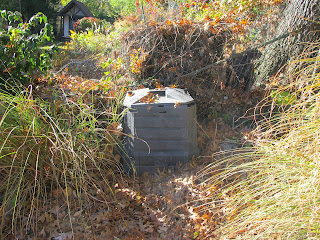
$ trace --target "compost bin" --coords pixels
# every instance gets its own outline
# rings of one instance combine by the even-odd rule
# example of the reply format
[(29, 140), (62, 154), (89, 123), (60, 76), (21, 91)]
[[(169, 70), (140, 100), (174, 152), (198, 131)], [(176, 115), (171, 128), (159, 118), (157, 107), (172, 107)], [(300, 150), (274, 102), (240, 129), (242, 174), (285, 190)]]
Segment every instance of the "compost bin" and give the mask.
[(128, 92), (124, 101), (124, 106), (128, 108), (124, 117), (124, 130), (125, 136), (124, 143), (124, 147), (128, 155), (124, 161), (124, 168), (126, 172), (131, 172), (135, 171), (138, 175), (147, 172), (151, 173), (156, 172), (158, 167), (161, 171), (164, 168), (171, 168), (180, 163), (186, 163), (194, 156), (198, 154), (197, 139), (196, 108), (194, 100), (185, 89), (171, 88), (167, 87), (162, 89), (152, 89), (145, 88)]

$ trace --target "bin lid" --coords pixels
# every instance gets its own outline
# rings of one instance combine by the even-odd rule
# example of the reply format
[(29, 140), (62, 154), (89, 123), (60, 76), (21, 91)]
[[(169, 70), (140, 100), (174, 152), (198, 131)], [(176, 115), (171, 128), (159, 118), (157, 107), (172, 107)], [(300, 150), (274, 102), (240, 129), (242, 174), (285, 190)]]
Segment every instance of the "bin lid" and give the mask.
[(189, 104), (194, 102), (194, 99), (191, 97), (186, 89), (173, 88), (169, 87), (166, 87), (162, 89), (153, 89), (145, 88), (132, 91), (128, 91), (124, 100), (124, 106), (129, 107), (133, 105), (150, 104), (176, 104), (178, 103), (182, 105), (185, 104)]

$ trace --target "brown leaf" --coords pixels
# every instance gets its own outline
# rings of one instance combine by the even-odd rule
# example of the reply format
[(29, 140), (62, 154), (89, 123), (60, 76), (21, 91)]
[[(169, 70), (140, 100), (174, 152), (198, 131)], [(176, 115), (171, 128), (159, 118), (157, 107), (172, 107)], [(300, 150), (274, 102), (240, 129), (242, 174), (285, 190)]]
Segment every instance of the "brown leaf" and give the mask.
[(80, 211), (75, 212), (73, 216), (75, 217), (79, 217), (82, 213), (82, 210), (78, 210)]
[(116, 154), (114, 158), (116, 162), (120, 162), (121, 156), (118, 154)]

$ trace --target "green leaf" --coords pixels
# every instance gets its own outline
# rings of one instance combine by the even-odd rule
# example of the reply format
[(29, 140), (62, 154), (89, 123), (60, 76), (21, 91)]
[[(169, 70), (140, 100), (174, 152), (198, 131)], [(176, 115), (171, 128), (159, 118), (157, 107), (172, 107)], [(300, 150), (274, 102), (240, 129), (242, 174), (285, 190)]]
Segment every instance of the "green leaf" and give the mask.
[(6, 10), (2, 10), (1, 12), (1, 16), (2, 18), (6, 18), (7, 16), (7, 11)]
[(198, 238), (199, 234), (198, 231), (195, 231), (194, 234), (193, 240), (194, 239)]
[(21, 13), (16, 11), (14, 14), (14, 20), (18, 22), (22, 22), (22, 14)]
[(53, 26), (50, 24), (46, 23), (44, 27), (47, 32), (47, 34), (49, 34), (50, 35), (53, 31)]
[(47, 23), (47, 16), (45, 15), (42, 16), (44, 23)]
[(8, 19), (10, 23), (14, 21), (14, 15), (12, 14), (11, 13), (8, 17)]
[(285, 91), (282, 92), (272, 91), (270, 95), (275, 101), (276, 104), (279, 105), (286, 105), (291, 104), (296, 100), (296, 96), (293, 94), (289, 92)]

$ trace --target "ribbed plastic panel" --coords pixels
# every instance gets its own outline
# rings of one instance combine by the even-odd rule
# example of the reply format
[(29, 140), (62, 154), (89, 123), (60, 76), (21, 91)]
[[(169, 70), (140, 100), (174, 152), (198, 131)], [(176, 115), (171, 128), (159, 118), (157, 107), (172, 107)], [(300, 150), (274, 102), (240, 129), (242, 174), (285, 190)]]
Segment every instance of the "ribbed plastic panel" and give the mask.
[[(186, 90), (173, 88), (167, 88), (159, 90), (150, 90), (146, 88), (130, 92), (125, 98), (124, 105), (129, 108), (124, 117), (124, 132), (126, 135), (124, 143), (125, 148), (128, 154), (128, 158), (124, 162), (124, 169), (128, 172), (133, 172), (133, 168), (138, 175), (144, 172), (154, 173), (158, 168), (171, 168), (180, 163), (187, 163), (193, 156), (198, 154), (197, 139), (196, 110), (196, 106), (193, 99)], [(141, 100), (151, 93), (155, 100), (151, 103)]]

